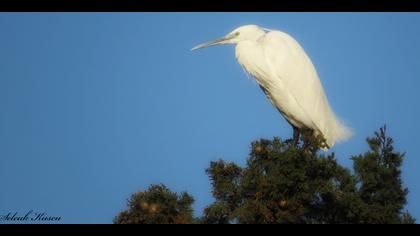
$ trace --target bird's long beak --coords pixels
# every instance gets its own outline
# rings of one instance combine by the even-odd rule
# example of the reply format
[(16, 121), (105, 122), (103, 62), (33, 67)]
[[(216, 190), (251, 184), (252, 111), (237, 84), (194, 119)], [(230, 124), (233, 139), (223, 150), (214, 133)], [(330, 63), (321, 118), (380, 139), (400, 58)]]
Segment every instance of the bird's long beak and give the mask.
[(223, 44), (227, 43), (231, 38), (232, 40), (232, 36), (227, 36), (222, 38), (221, 38), (204, 43), (196, 46), (191, 49), (191, 51), (193, 51), (199, 49), (206, 48), (212, 46)]

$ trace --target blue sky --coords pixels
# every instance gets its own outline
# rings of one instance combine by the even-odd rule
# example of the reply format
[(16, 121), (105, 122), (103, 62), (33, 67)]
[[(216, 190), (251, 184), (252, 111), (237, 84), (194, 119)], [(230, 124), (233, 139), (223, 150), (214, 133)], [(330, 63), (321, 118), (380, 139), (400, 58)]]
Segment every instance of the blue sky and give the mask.
[(0, 216), (9, 212), (33, 210), (63, 217), (63, 223), (111, 223), (114, 216), (125, 207), (126, 201), (132, 193), (146, 188), (152, 183), (163, 183), (176, 192), (187, 191), (194, 196), (196, 213), (200, 215), (203, 208), (212, 201), (209, 181), (204, 171), (212, 160), (222, 159), (244, 164), (252, 141), (259, 138), (291, 137), (292, 129), (267, 100), (255, 82), (247, 78), (235, 59), (233, 46), (222, 46), (194, 52), (189, 49), (199, 43), (222, 36), (240, 25), (255, 24), (288, 32), (299, 41), (313, 61), (331, 104), (336, 112), (356, 132), (351, 140), (333, 147), (339, 162), (348, 167), (352, 166), (351, 156), (367, 151), (366, 139), (385, 122), (398, 150), (407, 152), (403, 170), (404, 185), (409, 188), (408, 210), (420, 220), (420, 193), (419, 180), (420, 150), (417, 136), (419, 132), (420, 42), (420, 13), (0, 13), (0, 19)]

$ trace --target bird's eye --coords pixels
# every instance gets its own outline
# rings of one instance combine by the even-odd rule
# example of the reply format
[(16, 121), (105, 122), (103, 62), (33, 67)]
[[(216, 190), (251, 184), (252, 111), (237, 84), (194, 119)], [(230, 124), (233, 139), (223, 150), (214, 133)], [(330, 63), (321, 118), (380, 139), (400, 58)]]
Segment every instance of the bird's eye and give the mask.
[(234, 35), (237, 36), (241, 33), (239, 32), (235, 32)]

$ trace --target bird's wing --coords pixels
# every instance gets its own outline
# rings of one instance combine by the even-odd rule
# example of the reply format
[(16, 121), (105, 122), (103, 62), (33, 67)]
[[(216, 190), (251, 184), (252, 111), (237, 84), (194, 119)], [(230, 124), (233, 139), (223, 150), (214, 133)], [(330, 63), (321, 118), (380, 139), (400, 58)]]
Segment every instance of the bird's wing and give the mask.
[(313, 124), (304, 124), (320, 132), (325, 136), (325, 133), (328, 128), (329, 123), (335, 122), (335, 117), (329, 105), (322, 86), (315, 69), (311, 61), (300, 45), (290, 36), (285, 33), (277, 31), (273, 31), (266, 34), (261, 43), (263, 47), (267, 64), (272, 72), (282, 83), (294, 98), (296, 102), (310, 119)]

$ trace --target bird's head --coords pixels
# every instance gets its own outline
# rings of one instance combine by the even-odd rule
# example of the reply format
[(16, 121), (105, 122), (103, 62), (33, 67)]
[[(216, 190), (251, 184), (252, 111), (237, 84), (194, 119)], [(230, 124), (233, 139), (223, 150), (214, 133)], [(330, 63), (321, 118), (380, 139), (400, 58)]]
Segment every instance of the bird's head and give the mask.
[(265, 34), (265, 30), (255, 25), (246, 25), (237, 28), (225, 36), (221, 38), (204, 43), (197, 46), (190, 50), (194, 50), (208, 47), (223, 44), (235, 44), (242, 41), (247, 40), (251, 40), (255, 41), (259, 38)]

